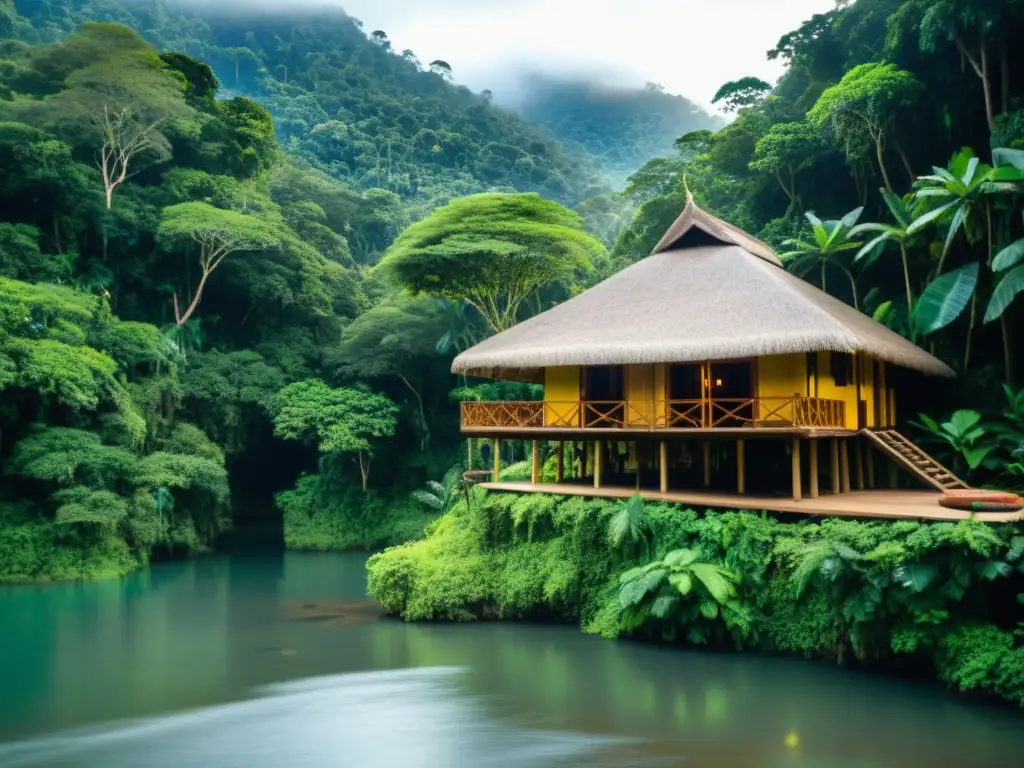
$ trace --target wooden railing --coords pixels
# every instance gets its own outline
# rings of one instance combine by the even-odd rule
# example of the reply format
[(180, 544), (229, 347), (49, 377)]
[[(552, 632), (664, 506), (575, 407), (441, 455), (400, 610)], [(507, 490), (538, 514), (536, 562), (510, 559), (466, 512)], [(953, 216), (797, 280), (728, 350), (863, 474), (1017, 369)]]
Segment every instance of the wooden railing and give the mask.
[(737, 427), (756, 428), (784, 427), (847, 428), (844, 401), (802, 396), (723, 399), (648, 401), (564, 401), (465, 402), (461, 404), (461, 425), (465, 429), (500, 428), (535, 428), (539, 427), (579, 429), (611, 428), (626, 429), (707, 429)]

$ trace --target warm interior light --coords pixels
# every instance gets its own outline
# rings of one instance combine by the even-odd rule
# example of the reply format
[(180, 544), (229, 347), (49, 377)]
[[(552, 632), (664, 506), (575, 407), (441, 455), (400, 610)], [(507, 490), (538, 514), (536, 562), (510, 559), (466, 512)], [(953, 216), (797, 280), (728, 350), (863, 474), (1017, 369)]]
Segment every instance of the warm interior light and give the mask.
[(715, 381), (715, 386), (717, 387), (721, 387), (723, 383), (722, 379), (718, 377)]

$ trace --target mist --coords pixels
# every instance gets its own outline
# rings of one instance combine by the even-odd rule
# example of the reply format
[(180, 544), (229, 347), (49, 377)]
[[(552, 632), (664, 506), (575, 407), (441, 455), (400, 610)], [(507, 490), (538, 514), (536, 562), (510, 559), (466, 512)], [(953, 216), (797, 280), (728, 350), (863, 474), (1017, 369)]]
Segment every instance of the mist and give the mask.
[(783, 72), (783, 62), (769, 62), (765, 54), (784, 35), (815, 14), (832, 9), (835, 0), (674, 0), (453, 0), (251, 0), (187, 0), (221, 12), (236, 8), (244, 13), (338, 7), (363, 23), (366, 31), (385, 30), (395, 50), (412, 49), (423, 63), (439, 58), (451, 63), (455, 80), (476, 91), (490, 89), (498, 102), (511, 105), (521, 102), (529, 75), (539, 73), (554, 80), (584, 80), (615, 88), (636, 88), (650, 81), (662, 85), (668, 92), (683, 95), (712, 112), (711, 101), (720, 84), (751, 74), (773, 83)]

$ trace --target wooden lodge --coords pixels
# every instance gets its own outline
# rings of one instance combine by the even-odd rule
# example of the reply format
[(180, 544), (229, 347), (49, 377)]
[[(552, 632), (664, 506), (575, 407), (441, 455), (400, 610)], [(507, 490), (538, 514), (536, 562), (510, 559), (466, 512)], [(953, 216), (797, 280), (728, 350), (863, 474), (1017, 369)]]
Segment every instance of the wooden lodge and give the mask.
[[(960, 519), (970, 514), (938, 506), (939, 492), (968, 486), (896, 430), (896, 388), (913, 377), (954, 375), (944, 363), (860, 312), (787, 272), (769, 246), (696, 207), (691, 199), (651, 255), (575, 297), (465, 351), (452, 362), (455, 374), (544, 384), (544, 400), (512, 402), (463, 402), (460, 427), (467, 437), (488, 439), (494, 467), (489, 489), (621, 498), (640, 491), (645, 497), (707, 507), (760, 509), (811, 514), (907, 518)], [(501, 482), (501, 439), (532, 440), (532, 482)], [(556, 454), (555, 483), (541, 483), (542, 445)], [(1022, 513), (992, 513), (986, 520), (1019, 519)], [(908, 477), (920, 490), (903, 487)]]

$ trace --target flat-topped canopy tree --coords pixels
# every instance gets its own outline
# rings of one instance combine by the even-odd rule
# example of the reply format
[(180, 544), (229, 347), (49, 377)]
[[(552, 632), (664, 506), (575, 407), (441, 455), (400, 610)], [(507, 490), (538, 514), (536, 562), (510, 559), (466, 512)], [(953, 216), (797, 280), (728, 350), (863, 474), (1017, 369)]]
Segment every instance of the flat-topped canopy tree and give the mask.
[(200, 279), (190, 304), (184, 313), (180, 313), (176, 291), (174, 295), (175, 320), (178, 326), (184, 325), (194, 313), (200, 302), (208, 279), (227, 257), (236, 252), (262, 250), (280, 244), (281, 238), (273, 226), (256, 217), (229, 210), (220, 209), (205, 203), (189, 202), (170, 206), (164, 209), (157, 233), (165, 248), (171, 249), (190, 239), (199, 246)]
[(582, 218), (576, 213), (534, 194), (484, 193), (455, 200), (405, 230), (389, 250), (380, 266), (414, 294), (424, 293), (454, 300), (465, 300), (477, 309), (496, 333), (515, 325), (521, 303), (541, 286), (593, 269), (593, 261), (606, 253), (600, 242), (582, 230)]

